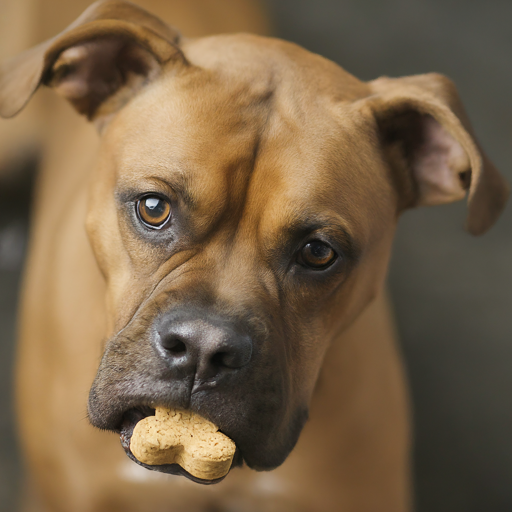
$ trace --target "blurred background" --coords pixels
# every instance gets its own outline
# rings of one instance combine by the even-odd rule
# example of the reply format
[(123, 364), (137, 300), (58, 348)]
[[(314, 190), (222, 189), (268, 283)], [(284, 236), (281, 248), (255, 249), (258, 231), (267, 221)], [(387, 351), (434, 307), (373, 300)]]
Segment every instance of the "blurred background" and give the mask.
[[(401, 218), (390, 271), (390, 285), (414, 403), (414, 468), (416, 507), (419, 512), (510, 512), (512, 508), (512, 206), (508, 208), (496, 226), (480, 239), (464, 233), (465, 204), (460, 204), (410, 211)], [(333, 60), (365, 81), (381, 75), (396, 76), (434, 71), (443, 73), (454, 79), (482, 145), (500, 170), (512, 181), (512, 2), (503, 0), (265, 0), (275, 35), (298, 43)], [(6, 165), (0, 176), (0, 511), (15, 512), (21, 481), (21, 464), (18, 457), (12, 410), (12, 368), (14, 352), (16, 304), (27, 235), (31, 192), (37, 160), (31, 157)], [(8, 0), (0, 0), (0, 31), (4, 32), (19, 13)], [(2, 125), (0, 145), (8, 145), (9, 131)], [(16, 44), (23, 48), (23, 34), (16, 32)]]

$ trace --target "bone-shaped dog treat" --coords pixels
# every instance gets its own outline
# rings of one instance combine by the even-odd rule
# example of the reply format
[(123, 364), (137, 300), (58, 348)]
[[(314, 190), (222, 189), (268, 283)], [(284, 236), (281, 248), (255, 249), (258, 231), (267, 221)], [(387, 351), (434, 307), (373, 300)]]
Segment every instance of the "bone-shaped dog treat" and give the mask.
[(219, 431), (217, 427), (212, 423), (198, 415), (187, 411), (171, 410), (163, 408), (156, 408), (156, 415), (147, 417), (137, 423), (134, 429), (130, 443), (130, 449), (133, 455), (141, 462), (149, 465), (178, 464), (195, 477), (207, 480), (213, 480), (225, 476), (229, 471), (235, 451), (235, 443)]

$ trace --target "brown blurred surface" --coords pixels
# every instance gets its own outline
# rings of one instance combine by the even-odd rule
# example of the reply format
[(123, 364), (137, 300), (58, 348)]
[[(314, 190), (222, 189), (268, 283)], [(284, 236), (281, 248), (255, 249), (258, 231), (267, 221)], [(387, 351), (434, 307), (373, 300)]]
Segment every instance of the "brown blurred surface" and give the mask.
[[(417, 508), (420, 512), (507, 512), (512, 510), (512, 212), (510, 205), (494, 230), (480, 238), (473, 238), (462, 230), (466, 208), (462, 204), (411, 211), (401, 219), (392, 264), (390, 281), (415, 404), (415, 461)], [(387, 0), (267, 0), (279, 35), (331, 58), (362, 79), (370, 79), (383, 74), (395, 76), (433, 71), (445, 73), (455, 81), (480, 140), (497, 166), (512, 181), (512, 67), (510, 63), (512, 2), (504, 0)], [(15, 307), (28, 219), (31, 164), (17, 171), (18, 178), (0, 182), (0, 511), (13, 512), (20, 488), (20, 471), (12, 419), (12, 367)]]

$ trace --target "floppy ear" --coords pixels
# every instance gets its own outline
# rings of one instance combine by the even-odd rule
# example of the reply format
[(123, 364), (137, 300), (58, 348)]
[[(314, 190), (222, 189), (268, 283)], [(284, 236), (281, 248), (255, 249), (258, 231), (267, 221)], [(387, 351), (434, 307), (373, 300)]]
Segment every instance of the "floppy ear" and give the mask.
[(8, 118), (15, 115), (23, 108), (40, 84), (48, 85), (69, 100), (78, 111), (91, 119), (106, 115), (117, 110), (128, 101), (130, 97), (148, 81), (158, 75), (162, 65), (174, 59), (187, 62), (178, 46), (180, 35), (176, 30), (166, 25), (159, 19), (134, 4), (120, 0), (103, 0), (93, 4), (73, 23), (57, 36), (17, 56), (0, 67), (0, 116)]
[(374, 114), (385, 153), (394, 171), (401, 194), (403, 208), (419, 205), (432, 205), (461, 200), (469, 189), (468, 205), (467, 230), (474, 235), (482, 234), (494, 224), (505, 206), (509, 188), (504, 179), (487, 157), (476, 140), (468, 119), (453, 83), (444, 76), (435, 73), (394, 79), (383, 77), (368, 83), (373, 94), (368, 98), (368, 103)]

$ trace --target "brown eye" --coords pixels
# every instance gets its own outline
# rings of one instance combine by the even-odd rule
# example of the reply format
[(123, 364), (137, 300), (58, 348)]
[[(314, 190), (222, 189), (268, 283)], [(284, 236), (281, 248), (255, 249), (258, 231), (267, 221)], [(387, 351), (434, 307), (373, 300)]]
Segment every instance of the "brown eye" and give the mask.
[(324, 269), (331, 265), (335, 260), (337, 256), (334, 250), (327, 244), (318, 240), (313, 240), (305, 245), (302, 249), (300, 255), (301, 263), (313, 269)]
[(154, 229), (160, 229), (167, 223), (171, 216), (171, 207), (169, 202), (164, 198), (154, 195), (143, 197), (138, 201), (136, 206), (139, 219), (147, 226)]

